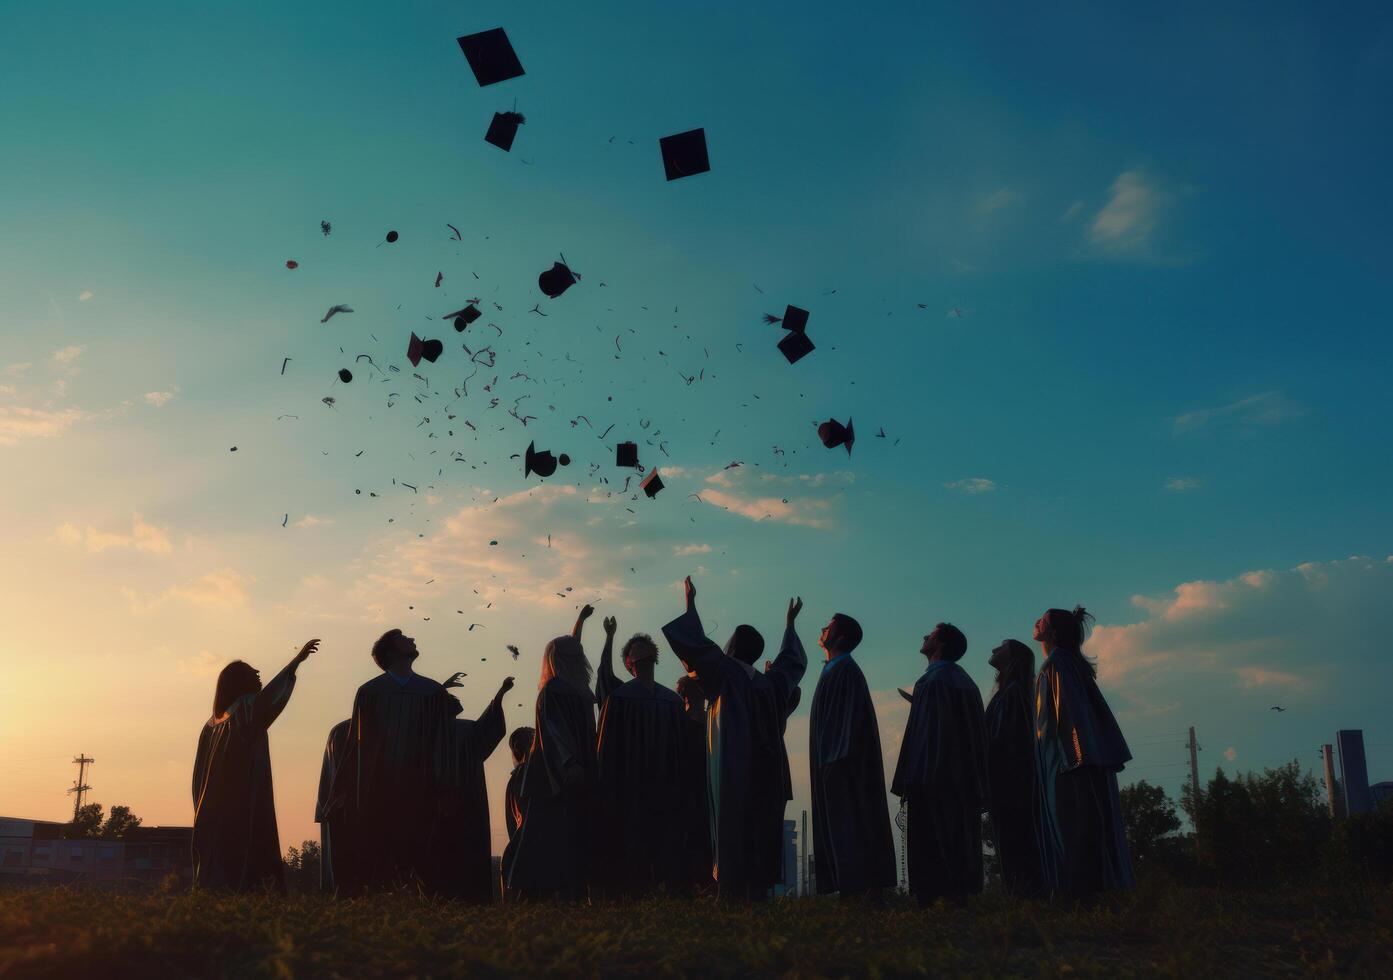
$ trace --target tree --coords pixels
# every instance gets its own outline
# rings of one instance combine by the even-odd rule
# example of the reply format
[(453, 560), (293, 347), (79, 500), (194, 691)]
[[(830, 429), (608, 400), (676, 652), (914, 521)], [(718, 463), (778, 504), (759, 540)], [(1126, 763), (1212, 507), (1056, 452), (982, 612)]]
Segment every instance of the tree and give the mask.
[(100, 836), (100, 832), (103, 821), (103, 806), (98, 803), (88, 803), (78, 809), (72, 821), (65, 832), (65, 836), (71, 838), (92, 838)]
[(129, 807), (122, 805), (113, 805), (101, 829), (100, 837), (107, 840), (116, 840), (123, 839), (129, 831), (141, 826), (141, 818), (133, 814)]
[(284, 861), (286, 871), (287, 889), (292, 892), (311, 892), (319, 889), (322, 854), (319, 842), (312, 840), (304, 840), (298, 849), (294, 846), (289, 847)]
[(1174, 804), (1161, 786), (1153, 785), (1143, 780), (1122, 788), (1120, 794), (1124, 828), (1133, 859), (1139, 869), (1151, 866), (1169, 852), (1167, 838), (1181, 829), (1181, 823)]

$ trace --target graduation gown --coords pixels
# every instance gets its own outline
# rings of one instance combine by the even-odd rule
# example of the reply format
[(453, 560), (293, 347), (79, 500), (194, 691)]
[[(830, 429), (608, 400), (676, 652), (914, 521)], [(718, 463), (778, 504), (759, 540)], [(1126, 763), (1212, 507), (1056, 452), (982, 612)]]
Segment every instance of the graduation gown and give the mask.
[(272, 889), (285, 893), (285, 878), (278, 838), (267, 730), (288, 703), (296, 681), (293, 664), (280, 671), (261, 691), (236, 700), (222, 716), (208, 719), (200, 734), (192, 778), (192, 794), (195, 813), (192, 838), (193, 883), (196, 888), (221, 888), (245, 891)]
[(1042, 892), (1045, 878), (1037, 822), (1038, 798), (1041, 780), (1037, 765), (1033, 714), (1026, 686), (1018, 682), (1012, 682), (994, 693), (986, 708), (990, 810), (1003, 883), (1009, 892), (1024, 895), (1036, 895)]
[(751, 666), (723, 653), (705, 634), (696, 610), (689, 610), (662, 628), (667, 642), (701, 683), (711, 703), (707, 718), (708, 790), (714, 874), (721, 897), (759, 899), (781, 878), (783, 817), (786, 802), (793, 796), (783, 731), (807, 663), (801, 642), (792, 626), (786, 629), (779, 653), (768, 672), (761, 675)]
[(1114, 717), (1079, 651), (1056, 649), (1047, 656), (1037, 676), (1034, 720), (1042, 783), (1038, 817), (1045, 854), (1044, 866), (1048, 885), (1057, 891), (1079, 897), (1132, 886), (1134, 879), (1123, 823), (1116, 775), (1132, 757)]
[[(484, 764), (505, 735), (505, 721), (500, 699), (496, 697), (476, 720), (456, 719), (452, 723), (454, 773), (445, 798), (451, 801), (442, 815), (435, 856), (443, 873), (443, 891), (448, 897), (483, 904), (491, 902), (493, 895), (490, 822)], [(456, 711), (461, 711), (458, 700), (451, 696)]]
[(651, 690), (636, 677), (612, 690), (601, 708), (597, 731), (597, 808), (600, 861), (594, 880), (610, 895), (638, 895), (662, 887), (675, 892), (684, 877), (685, 856), (682, 851), (684, 831), (682, 767), (686, 719), (682, 699), (667, 687), (655, 683)]
[(686, 876), (681, 885), (686, 889), (708, 886), (714, 881), (707, 780), (707, 722), (704, 714), (696, 721), (684, 713), (682, 734), (681, 790), (682, 794), (681, 819), (683, 834), (683, 852), (686, 856)]
[(592, 692), (553, 676), (540, 691), (537, 700), (534, 744), (522, 777), (520, 792), (524, 816), (517, 836), (512, 843), (513, 850), (507, 886), (521, 897), (578, 900), (586, 898), (590, 867), (596, 733)]
[(323, 758), (314, 818), (320, 825), (321, 847), (320, 890), (330, 894), (341, 888), (348, 894), (354, 890), (353, 852), (350, 832), (346, 819), (346, 810), (340, 809), (333, 817), (327, 813), (335, 769), (346, 749), (351, 729), (351, 719), (346, 719), (333, 727), (328, 734)]
[(964, 670), (956, 663), (932, 660), (914, 688), (912, 702), (891, 790), (907, 803), (906, 857), (910, 891), (925, 905), (942, 896), (957, 900), (981, 891), (983, 883), (981, 815), (988, 798), (987, 759), (984, 713), (979, 690)]
[(809, 751), (812, 806), (813, 848), (817, 858), (817, 892), (855, 894), (875, 888), (893, 888), (896, 883), (895, 855), (884, 780), (883, 765), (877, 721), (869, 689), (861, 669), (849, 654), (841, 654), (824, 665), (811, 704)]
[(336, 768), (331, 793), (331, 812), (344, 805), (359, 848), (359, 884), (370, 891), (414, 884), (436, 892), (444, 883), (444, 870), (432, 855), (442, 802), (447, 804), (456, 774), (454, 724), (457, 703), (438, 682), (412, 673), (403, 682), (385, 672), (362, 685), (355, 696), (349, 741), (341, 763)]

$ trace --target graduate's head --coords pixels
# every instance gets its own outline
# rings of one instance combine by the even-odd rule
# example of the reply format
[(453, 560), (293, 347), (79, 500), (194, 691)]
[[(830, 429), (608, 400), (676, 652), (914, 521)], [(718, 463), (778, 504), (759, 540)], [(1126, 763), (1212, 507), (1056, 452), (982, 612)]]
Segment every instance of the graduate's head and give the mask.
[(1030, 648), (1020, 641), (1013, 639), (1006, 639), (993, 650), (989, 658), (989, 663), (997, 672), (997, 685), (1002, 688), (1013, 682), (1019, 682), (1028, 686), (1034, 674), (1034, 655)]
[(625, 643), (621, 651), (622, 660), (631, 675), (637, 676), (637, 664), (645, 662), (650, 662), (656, 664), (658, 657), (658, 649), (650, 634), (636, 633)]
[(261, 691), (262, 687), (259, 672), (248, 663), (238, 660), (228, 664), (219, 674), (215, 690), (215, 698), (213, 708), (213, 717), (219, 717), (226, 713), (234, 702), (243, 697)]
[(699, 712), (704, 710), (706, 700), (704, 690), (697, 678), (690, 675), (683, 675), (676, 680), (675, 691), (683, 701), (687, 712)]
[(508, 742), (514, 765), (520, 765), (527, 760), (535, 737), (535, 728), (524, 726), (516, 729), (510, 734)]
[(852, 652), (862, 640), (862, 629), (855, 619), (845, 614), (835, 613), (821, 632), (818, 645), (825, 651), (834, 656)]
[(960, 629), (949, 623), (938, 623), (933, 631), (924, 637), (920, 653), (931, 659), (939, 659), (951, 662), (957, 662), (963, 657), (967, 649), (967, 639)]
[(381, 670), (387, 671), (398, 665), (409, 664), (417, 658), (418, 652), (414, 638), (406, 637), (400, 629), (392, 629), (381, 635), (372, 647), (372, 658)]
[(579, 690), (588, 691), (591, 683), (592, 669), (579, 640), (569, 634), (557, 637), (548, 643), (544, 652), (538, 690), (544, 687), (553, 677), (560, 678)]
[(740, 624), (732, 633), (725, 648), (725, 654), (749, 665), (753, 665), (763, 653), (764, 647), (764, 639), (757, 629), (746, 624)]
[(1074, 650), (1080, 650), (1095, 619), (1081, 606), (1077, 606), (1071, 611), (1055, 608), (1047, 610), (1035, 624), (1033, 638), (1050, 649), (1061, 647)]

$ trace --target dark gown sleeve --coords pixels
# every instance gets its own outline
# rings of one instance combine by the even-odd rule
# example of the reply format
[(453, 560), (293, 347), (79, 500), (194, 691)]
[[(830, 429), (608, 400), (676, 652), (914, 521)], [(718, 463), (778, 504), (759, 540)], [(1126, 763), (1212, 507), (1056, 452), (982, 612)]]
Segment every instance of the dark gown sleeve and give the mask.
[(595, 700), (597, 705), (603, 706), (610, 695), (623, 683), (613, 670), (613, 636), (607, 633), (595, 679)]
[(695, 674), (702, 686), (708, 700), (713, 701), (718, 698), (723, 688), (724, 676), (722, 659), (724, 655), (719, 647), (706, 636), (699, 615), (695, 609), (690, 609), (664, 626), (662, 630), (667, 643), (691, 673)]
[(287, 704), (294, 689), (296, 681), (295, 665), (293, 662), (284, 668), (252, 698), (250, 723), (259, 728), (266, 729), (277, 719)]
[(807, 657), (800, 639), (794, 627), (790, 624), (785, 631), (779, 653), (765, 676), (777, 687), (783, 700), (783, 708), (785, 719), (796, 707), (800, 701), (799, 685), (807, 667)]
[(915, 685), (913, 702), (892, 784), (892, 792), (903, 799), (911, 794), (945, 792), (985, 807), (988, 800), (986, 737), (984, 717), (980, 694), (970, 681), (963, 685), (942, 674), (955, 668), (950, 666), (924, 676)]

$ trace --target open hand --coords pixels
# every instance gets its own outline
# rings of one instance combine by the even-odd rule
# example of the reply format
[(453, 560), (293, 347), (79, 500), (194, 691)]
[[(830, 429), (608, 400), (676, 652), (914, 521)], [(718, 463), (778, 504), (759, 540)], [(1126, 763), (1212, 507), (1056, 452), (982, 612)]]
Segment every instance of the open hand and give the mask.
[(313, 653), (317, 651), (320, 640), (318, 638), (307, 641), (295, 657), (294, 661), (297, 665), (304, 662)]
[(603, 627), (606, 635), (611, 638), (615, 635), (617, 628), (617, 621), (615, 617), (610, 616), (603, 619)]
[(801, 611), (803, 605), (801, 597), (790, 598), (786, 621), (788, 626), (792, 626), (796, 618)]

